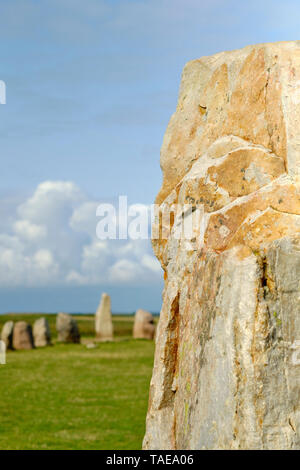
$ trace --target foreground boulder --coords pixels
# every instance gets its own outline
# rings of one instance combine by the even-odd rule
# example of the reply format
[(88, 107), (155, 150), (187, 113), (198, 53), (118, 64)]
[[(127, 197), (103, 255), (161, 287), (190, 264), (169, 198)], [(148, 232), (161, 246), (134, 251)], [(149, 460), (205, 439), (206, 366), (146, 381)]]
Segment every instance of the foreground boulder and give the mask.
[(155, 333), (155, 329), (154, 320), (152, 314), (144, 310), (140, 309), (135, 313), (135, 318), (133, 330), (133, 338), (138, 339), (147, 339), (152, 340), (154, 337)]
[(20, 321), (15, 324), (13, 331), (13, 349), (20, 350), (27, 350), (32, 349), (34, 348), (34, 344), (31, 325), (24, 321)]
[(13, 336), (14, 322), (12, 321), (7, 321), (3, 326), (1, 334), (1, 339), (5, 344), (6, 345), (6, 349), (12, 349), (13, 341)]
[(33, 331), (34, 343), (36, 347), (43, 347), (47, 346), (51, 344), (51, 334), (49, 324), (46, 318), (41, 318), (37, 320), (36, 320), (33, 327)]
[(66, 313), (58, 313), (56, 320), (56, 326), (58, 338), (57, 338), (59, 342), (74, 343), (80, 343), (80, 335), (78, 327), (76, 320), (72, 318), (72, 316)]
[(109, 341), (113, 339), (113, 327), (111, 309), (111, 302), (110, 297), (107, 293), (102, 293), (101, 301), (96, 312), (95, 317), (95, 324), (96, 338), (102, 341)]
[(226, 52), (190, 62), (184, 69), (177, 109), (170, 122), (162, 145), (161, 164), (164, 176), (162, 188), (157, 199), (162, 214), (156, 216), (153, 228), (154, 237), (153, 246), (165, 273), (165, 284), (162, 309), (156, 339), (156, 350), (144, 444), (144, 449), (300, 449), (300, 325), (299, 302), (300, 266), (300, 101), (299, 97), (300, 69), (300, 41), (246, 47), (241, 51)]

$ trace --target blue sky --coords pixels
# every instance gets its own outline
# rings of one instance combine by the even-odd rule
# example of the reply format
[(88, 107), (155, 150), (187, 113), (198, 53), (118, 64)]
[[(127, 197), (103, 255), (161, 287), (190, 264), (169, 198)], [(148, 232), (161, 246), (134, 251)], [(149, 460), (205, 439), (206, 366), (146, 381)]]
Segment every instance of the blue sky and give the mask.
[(300, 4), (296, 1), (253, 1), (139, 0), (0, 0), (0, 80), (5, 80), (7, 88), (7, 105), (0, 105), (1, 170), (0, 193), (0, 311), (94, 311), (103, 289), (111, 293), (113, 311), (132, 311), (139, 307), (155, 311), (160, 309), (162, 284), (161, 273), (154, 259), (148, 242), (110, 242), (103, 246), (95, 240), (96, 217), (95, 208), (99, 201), (115, 201), (118, 195), (127, 195), (130, 203), (150, 204), (154, 199), (161, 182), (159, 151), (168, 120), (175, 109), (182, 68), (188, 60), (254, 43), (298, 39)]

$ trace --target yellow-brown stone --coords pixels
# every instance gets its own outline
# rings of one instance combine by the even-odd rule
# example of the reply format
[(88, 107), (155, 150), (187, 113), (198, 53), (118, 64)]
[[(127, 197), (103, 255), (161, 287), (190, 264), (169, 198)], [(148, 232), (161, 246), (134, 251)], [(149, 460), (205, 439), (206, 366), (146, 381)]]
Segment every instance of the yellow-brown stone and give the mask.
[[(300, 263), (300, 41), (248, 46), (241, 50), (221, 53), (189, 62), (184, 68), (177, 108), (169, 123), (161, 149), (162, 187), (157, 197), (159, 208), (153, 226), (153, 248), (164, 269), (165, 284), (161, 314), (156, 336), (156, 349), (144, 443), (144, 449), (300, 449), (300, 328), (299, 305)], [(186, 222), (193, 226), (189, 237), (179, 237)]]

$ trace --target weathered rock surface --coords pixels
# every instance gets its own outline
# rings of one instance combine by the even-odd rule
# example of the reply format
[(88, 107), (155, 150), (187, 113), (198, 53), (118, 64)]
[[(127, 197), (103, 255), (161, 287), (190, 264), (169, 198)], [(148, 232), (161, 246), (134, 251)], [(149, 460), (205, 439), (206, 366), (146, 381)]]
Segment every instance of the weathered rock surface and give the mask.
[(20, 321), (15, 323), (13, 330), (13, 349), (20, 350), (27, 350), (32, 349), (34, 348), (34, 344), (31, 325), (24, 321)]
[(101, 300), (95, 315), (95, 323), (96, 339), (103, 341), (109, 341), (113, 339), (113, 327), (111, 309), (111, 300), (109, 295), (103, 292)]
[(47, 346), (51, 344), (51, 334), (49, 324), (46, 318), (41, 318), (37, 320), (36, 320), (33, 327), (33, 331), (34, 343), (36, 347), (43, 347)]
[[(160, 235), (152, 244), (165, 272), (163, 303), (157, 334), (155, 361), (151, 384), (144, 449), (300, 449), (300, 317), (299, 313), (300, 255), (300, 41), (251, 46), (238, 51), (222, 53), (190, 62), (184, 69), (177, 109), (170, 122), (162, 145), (161, 162), (164, 178), (157, 200), (162, 214), (156, 216), (153, 232)], [(184, 224), (191, 227), (189, 237), (180, 237)]]
[(72, 318), (72, 316), (66, 313), (58, 313), (56, 320), (56, 327), (58, 335), (58, 342), (80, 343), (80, 335), (78, 327), (76, 320)]
[(7, 348), (6, 345), (2, 339), (0, 342), (0, 365), (5, 365), (6, 363), (6, 352)]
[(136, 339), (147, 339), (151, 340), (154, 338), (155, 334), (155, 328), (154, 321), (153, 317), (151, 313), (141, 309), (138, 309), (135, 315), (135, 318), (133, 330), (133, 337)]
[(6, 345), (6, 349), (12, 349), (13, 340), (13, 336), (14, 322), (12, 321), (7, 321), (3, 326), (1, 334), (1, 340), (4, 341), (5, 345)]

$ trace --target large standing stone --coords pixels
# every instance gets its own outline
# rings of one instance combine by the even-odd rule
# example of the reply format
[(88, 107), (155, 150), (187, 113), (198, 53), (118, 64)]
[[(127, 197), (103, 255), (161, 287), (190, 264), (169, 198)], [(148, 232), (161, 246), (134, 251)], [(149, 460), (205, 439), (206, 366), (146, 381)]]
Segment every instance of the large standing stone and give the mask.
[(51, 344), (51, 334), (49, 324), (46, 318), (41, 318), (37, 320), (36, 320), (33, 327), (33, 331), (34, 343), (36, 347), (43, 347)]
[(155, 332), (155, 328), (154, 321), (153, 317), (151, 313), (141, 309), (138, 309), (135, 315), (135, 318), (133, 330), (133, 337), (136, 339), (148, 339), (152, 340), (154, 338)]
[(20, 321), (15, 324), (13, 331), (13, 348), (17, 350), (28, 350), (33, 348), (34, 344), (31, 325), (24, 321)]
[(6, 345), (6, 349), (12, 349), (13, 340), (13, 336), (14, 322), (12, 321), (7, 321), (3, 326), (1, 334), (1, 340), (4, 341), (5, 345)]
[(111, 302), (110, 297), (107, 293), (102, 293), (101, 301), (96, 312), (95, 317), (95, 324), (96, 338), (103, 341), (109, 341), (113, 339), (113, 327), (111, 309)]
[[(165, 284), (162, 309), (157, 333), (155, 361), (150, 391), (144, 449), (300, 449), (300, 326), (299, 303), (300, 266), (300, 41), (246, 47), (242, 50), (222, 53), (190, 62), (184, 69), (177, 109), (170, 122), (162, 145), (161, 164), (164, 175), (163, 185), (157, 199), (161, 212), (155, 219), (153, 234), (158, 237), (152, 244), (165, 272)], [(184, 226), (191, 228), (185, 237), (180, 236)]]
[(58, 342), (76, 343), (80, 343), (80, 335), (78, 327), (76, 320), (72, 318), (72, 316), (66, 313), (58, 313), (56, 320), (56, 326), (58, 337)]

